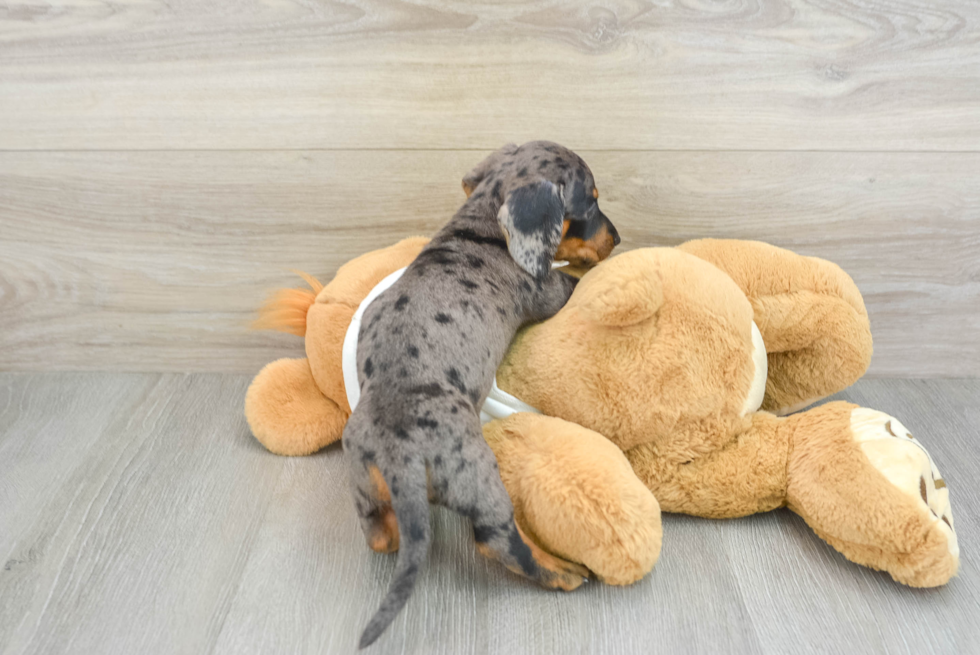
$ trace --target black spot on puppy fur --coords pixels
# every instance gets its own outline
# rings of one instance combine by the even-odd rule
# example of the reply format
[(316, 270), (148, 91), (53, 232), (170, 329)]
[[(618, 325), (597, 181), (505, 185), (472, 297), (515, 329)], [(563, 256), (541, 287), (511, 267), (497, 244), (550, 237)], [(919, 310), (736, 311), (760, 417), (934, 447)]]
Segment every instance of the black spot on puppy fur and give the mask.
[(516, 528), (509, 534), (509, 552), (511, 556), (515, 558), (525, 574), (530, 576), (534, 570), (535, 564), (530, 549), (523, 542)]
[(409, 297), (404, 294), (399, 297), (394, 306), (396, 310), (401, 311), (407, 306), (409, 302)]
[(485, 543), (497, 535), (497, 530), (494, 526), (486, 525), (478, 525), (473, 528), (474, 534), (474, 539), (476, 543)]
[(507, 252), (508, 248), (505, 238), (500, 237), (493, 237), (481, 235), (474, 231), (467, 229), (458, 229), (453, 231), (452, 236), (459, 239), (472, 242), (481, 245), (490, 245), (501, 249)]
[(447, 324), (453, 321), (452, 317), (444, 313), (441, 312), (436, 314), (434, 318), (438, 323), (443, 324)]
[(432, 398), (442, 396), (446, 393), (439, 384), (432, 383), (430, 384), (416, 386), (409, 388), (408, 392), (412, 394), (417, 394)]
[(457, 369), (455, 368), (451, 368), (446, 371), (447, 377), (447, 381), (458, 391), (462, 394), (466, 394), (467, 390)]
[(409, 356), (415, 359), (418, 359), (420, 354), (419, 350), (415, 345), (410, 345), (407, 350)]
[(369, 378), (373, 375), (374, 367), (370, 357), (365, 360), (364, 367), (364, 371), (365, 377)]

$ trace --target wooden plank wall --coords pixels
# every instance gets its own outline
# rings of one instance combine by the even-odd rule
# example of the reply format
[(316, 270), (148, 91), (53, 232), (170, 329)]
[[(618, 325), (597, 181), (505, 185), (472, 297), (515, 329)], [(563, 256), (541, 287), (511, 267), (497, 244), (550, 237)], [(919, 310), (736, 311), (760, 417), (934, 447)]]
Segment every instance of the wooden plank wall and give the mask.
[(575, 148), (590, 163), (600, 184), (603, 207), (624, 235), (623, 248), (670, 244), (705, 236), (761, 239), (834, 260), (851, 273), (866, 296), (876, 340), (873, 376), (980, 376), (980, 4), (974, 1), (699, 0), (566, 2), (539, 0), (526, 3), (370, 0), (199, 3), (194, 0), (123, 0), (107, 3), (14, 1), (0, 7), (0, 370), (254, 371), (275, 357), (302, 352), (297, 338), (250, 332), (245, 326), (268, 289), (293, 282), (289, 267), (305, 269), (326, 279), (351, 256), (439, 226), (462, 201), (459, 178), (488, 151), (508, 141), (549, 138)]

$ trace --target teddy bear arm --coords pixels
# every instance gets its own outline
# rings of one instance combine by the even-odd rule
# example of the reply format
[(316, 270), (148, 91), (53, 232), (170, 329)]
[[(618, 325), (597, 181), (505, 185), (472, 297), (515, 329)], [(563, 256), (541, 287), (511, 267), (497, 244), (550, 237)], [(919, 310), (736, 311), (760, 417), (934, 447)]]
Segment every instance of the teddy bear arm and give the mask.
[(869, 319), (861, 294), (854, 282), (839, 266), (823, 259), (808, 257), (762, 242), (737, 240), (703, 239), (681, 244), (678, 248), (709, 262), (729, 275), (750, 301), (754, 315), (769, 354), (769, 376), (763, 409), (781, 414), (797, 410), (847, 387), (863, 375), (870, 363), (872, 347)]
[(768, 375), (763, 409), (779, 414), (791, 413), (848, 387), (864, 374), (870, 363), (872, 352), (872, 339), (867, 314), (856, 310), (851, 304), (836, 296), (807, 291), (757, 297), (752, 302), (755, 318), (766, 345), (768, 364)]
[(659, 555), (661, 542), (660, 510), (656, 498), (636, 477), (622, 452), (602, 435), (575, 424), (560, 419), (527, 413), (520, 413), (484, 425), (484, 436), (496, 456), (501, 477), (514, 505), (515, 518), (527, 534), (547, 550), (563, 558), (583, 564), (608, 584), (629, 584), (638, 580), (652, 569)]

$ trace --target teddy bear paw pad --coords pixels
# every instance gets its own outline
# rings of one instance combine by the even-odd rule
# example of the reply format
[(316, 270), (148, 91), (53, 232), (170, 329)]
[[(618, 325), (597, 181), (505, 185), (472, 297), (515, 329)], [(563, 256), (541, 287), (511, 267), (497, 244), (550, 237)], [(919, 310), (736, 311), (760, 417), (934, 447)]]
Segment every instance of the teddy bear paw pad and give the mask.
[(949, 491), (938, 469), (928, 452), (903, 424), (893, 417), (879, 411), (866, 408), (857, 408), (851, 413), (851, 426), (853, 435), (872, 465), (882, 473), (892, 484), (916, 500), (921, 509), (946, 537), (950, 554), (958, 558), (959, 551), (949, 499)]

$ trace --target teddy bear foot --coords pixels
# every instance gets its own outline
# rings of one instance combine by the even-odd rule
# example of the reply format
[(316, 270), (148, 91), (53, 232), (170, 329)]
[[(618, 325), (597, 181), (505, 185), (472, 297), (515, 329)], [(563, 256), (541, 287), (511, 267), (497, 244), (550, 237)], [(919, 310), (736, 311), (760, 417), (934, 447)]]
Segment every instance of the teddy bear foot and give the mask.
[(788, 472), (787, 501), (790, 509), (801, 515), (820, 537), (853, 562), (889, 573), (897, 582), (916, 587), (933, 587), (945, 584), (956, 573), (959, 563), (959, 549), (946, 484), (928, 452), (897, 419), (882, 412), (836, 401), (785, 420), (797, 422)]
[(787, 505), (804, 519), (817, 534), (852, 562), (886, 572), (898, 582), (914, 587), (936, 587), (948, 583), (959, 567), (959, 552), (946, 483), (928, 452), (897, 419), (882, 412), (842, 402), (832, 402), (787, 419), (795, 427), (788, 471)]
[(287, 456), (298, 456), (311, 454), (340, 439), (348, 414), (320, 391), (315, 382), (308, 358), (296, 359), (283, 358), (266, 365), (255, 378), (246, 392), (245, 415), (256, 439), (271, 452)]
[(856, 408), (851, 415), (851, 426), (854, 437), (871, 464), (893, 485), (914, 501), (921, 521), (928, 525), (930, 531), (936, 531), (944, 537), (949, 555), (958, 560), (959, 550), (949, 499), (949, 490), (936, 465), (925, 448), (900, 421), (882, 412), (866, 408)]

